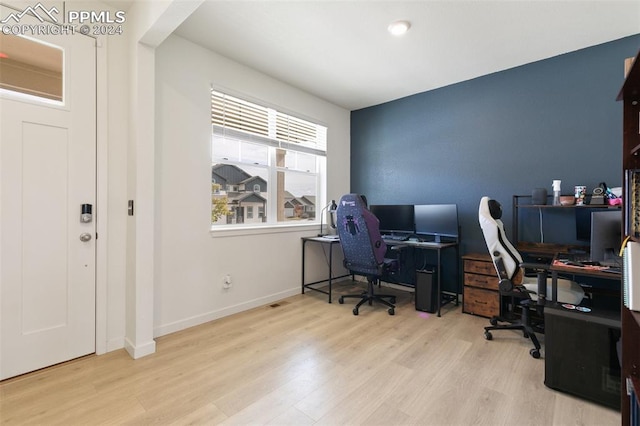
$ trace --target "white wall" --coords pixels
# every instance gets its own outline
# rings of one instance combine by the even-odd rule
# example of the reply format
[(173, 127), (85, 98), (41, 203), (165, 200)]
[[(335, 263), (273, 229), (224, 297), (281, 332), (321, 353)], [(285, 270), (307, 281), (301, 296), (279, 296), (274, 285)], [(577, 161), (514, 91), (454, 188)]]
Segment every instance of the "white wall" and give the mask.
[[(126, 214), (127, 196), (127, 161), (129, 97), (128, 37), (124, 35), (119, 37), (111, 36), (103, 38), (104, 43), (100, 49), (104, 49), (107, 57), (106, 65), (103, 71), (106, 75), (106, 81), (101, 82), (106, 86), (103, 91), (99, 91), (98, 102), (106, 104), (106, 121), (101, 129), (100, 117), (98, 123), (99, 137), (107, 137), (106, 160), (101, 163), (107, 171), (107, 183), (103, 185), (106, 192), (106, 205), (98, 205), (98, 211), (107, 214), (97, 220), (106, 219), (106, 232), (100, 233), (100, 239), (106, 237), (107, 257), (106, 265), (97, 265), (106, 268), (106, 288), (103, 295), (98, 294), (98, 306), (105, 306), (106, 326), (106, 339), (105, 350), (109, 351), (124, 347), (125, 320), (125, 311), (127, 218)], [(99, 198), (104, 200), (99, 188)], [(101, 166), (99, 162), (99, 174)]]
[(155, 292), (155, 203), (155, 118), (155, 48), (201, 4), (203, 0), (166, 0), (152, 2), (134, 2), (128, 12), (131, 19), (127, 18), (129, 37), (129, 102), (130, 110), (129, 114), (128, 175), (127, 190), (129, 199), (135, 201), (134, 214), (127, 219), (127, 264), (126, 273), (125, 348), (134, 359), (155, 352), (153, 325)]
[[(297, 113), (326, 125), (328, 129), (328, 199), (338, 199), (340, 195), (349, 191), (350, 133), (350, 112), (225, 58), (177, 36), (172, 35), (156, 49), (155, 208), (154, 334), (158, 336), (286, 297), (300, 292), (301, 266), (301, 237), (316, 234), (318, 226), (294, 231), (263, 234), (213, 236), (210, 232), (210, 88), (212, 84), (272, 105), (288, 112)], [(310, 278), (326, 272), (322, 253), (311, 249)], [(222, 278), (226, 273), (233, 277), (233, 286), (228, 290), (222, 289)]]

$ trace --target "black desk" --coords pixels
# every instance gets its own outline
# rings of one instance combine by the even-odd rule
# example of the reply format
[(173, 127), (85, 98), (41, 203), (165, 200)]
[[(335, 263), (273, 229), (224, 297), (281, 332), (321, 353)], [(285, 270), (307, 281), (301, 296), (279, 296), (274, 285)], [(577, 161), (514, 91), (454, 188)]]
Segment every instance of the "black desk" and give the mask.
[[(306, 289), (313, 290), (328, 295), (328, 302), (332, 304), (332, 284), (333, 280), (349, 276), (352, 274), (345, 274), (338, 276), (333, 276), (333, 247), (340, 244), (340, 240), (336, 238), (318, 237), (302, 237), (302, 267), (301, 288), (303, 295)], [(396, 246), (401, 246), (410, 247), (416, 250), (435, 250), (437, 253), (437, 261), (436, 268), (438, 269), (437, 278), (437, 316), (441, 317), (441, 308), (444, 296), (444, 304), (455, 301), (457, 307), (459, 303), (458, 298), (460, 291), (459, 254), (459, 246), (457, 242), (442, 242), (444, 243), (407, 241), (400, 242), (396, 240), (384, 240), (389, 247)], [(306, 251), (306, 244), (310, 242), (323, 245), (329, 247), (328, 272), (327, 278), (307, 283), (305, 275)], [(442, 250), (455, 249), (456, 255), (456, 295), (443, 294), (441, 287)], [(313, 286), (323, 283), (328, 283), (328, 291)], [(414, 283), (401, 283), (398, 284), (414, 287)]]
[[(405, 246), (420, 250), (435, 250), (437, 253), (437, 264), (435, 265), (437, 270), (437, 293), (436, 302), (437, 316), (441, 317), (441, 307), (443, 304), (443, 296), (444, 298), (444, 304), (454, 301), (457, 307), (459, 303), (458, 296), (460, 292), (459, 251), (459, 244), (456, 242), (429, 242), (409, 241), (409, 240), (400, 242), (396, 240), (385, 240), (385, 243), (389, 246)], [(443, 293), (441, 288), (442, 250), (455, 249), (456, 255), (456, 294), (452, 295)]]
[[(333, 271), (332, 262), (333, 256), (332, 254), (334, 245), (339, 245), (340, 243), (339, 238), (315, 237), (302, 237), (302, 273), (301, 286), (302, 294), (304, 294), (306, 289), (308, 289), (323, 293), (328, 295), (328, 303), (332, 303), (332, 280), (349, 276), (351, 274), (346, 274), (335, 277), (333, 275)], [(328, 272), (328, 278), (308, 283), (305, 283), (305, 259), (306, 261), (305, 249), (307, 241), (329, 247)], [(311, 286), (318, 284), (325, 283), (328, 282), (328, 291)]]

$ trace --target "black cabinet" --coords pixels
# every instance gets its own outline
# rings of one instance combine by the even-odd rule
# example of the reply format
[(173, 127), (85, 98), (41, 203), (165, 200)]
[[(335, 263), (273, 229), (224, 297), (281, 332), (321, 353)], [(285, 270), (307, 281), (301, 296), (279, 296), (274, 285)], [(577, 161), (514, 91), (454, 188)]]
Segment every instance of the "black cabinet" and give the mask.
[(621, 368), (619, 355), (621, 331), (620, 312), (593, 309), (590, 313), (567, 309), (557, 304), (545, 307), (545, 385), (551, 388), (572, 394), (615, 409), (620, 409), (621, 377)]

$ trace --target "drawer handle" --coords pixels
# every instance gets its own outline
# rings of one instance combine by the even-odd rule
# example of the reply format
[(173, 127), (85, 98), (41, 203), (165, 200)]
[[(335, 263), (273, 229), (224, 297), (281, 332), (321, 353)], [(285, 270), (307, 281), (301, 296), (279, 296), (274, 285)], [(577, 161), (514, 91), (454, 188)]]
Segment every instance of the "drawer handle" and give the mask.
[(478, 301), (480, 300), (475, 300), (476, 303), (486, 305), (487, 303), (488, 302)]

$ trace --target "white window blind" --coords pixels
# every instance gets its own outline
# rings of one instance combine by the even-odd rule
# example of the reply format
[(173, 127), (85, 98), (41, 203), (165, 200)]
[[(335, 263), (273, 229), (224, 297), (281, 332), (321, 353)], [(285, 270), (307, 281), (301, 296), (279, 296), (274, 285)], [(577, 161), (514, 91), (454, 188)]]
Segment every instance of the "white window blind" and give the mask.
[[(290, 150), (326, 156), (326, 127), (265, 107), (216, 91), (212, 89), (212, 121), (214, 135), (231, 137), (236, 136), (252, 142)], [(242, 136), (235, 133), (242, 132)]]
[(227, 129), (233, 129), (265, 137), (269, 137), (269, 116), (267, 108), (218, 92), (212, 90), (212, 123)]

